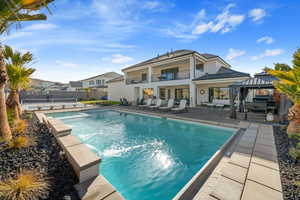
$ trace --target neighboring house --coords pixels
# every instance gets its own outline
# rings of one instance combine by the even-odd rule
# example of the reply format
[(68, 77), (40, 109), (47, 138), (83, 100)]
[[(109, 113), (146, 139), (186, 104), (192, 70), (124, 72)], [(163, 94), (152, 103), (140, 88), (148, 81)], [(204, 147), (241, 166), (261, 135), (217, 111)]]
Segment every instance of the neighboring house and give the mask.
[(189, 100), (190, 106), (194, 107), (199, 104), (210, 102), (218, 102), (224, 104), (229, 104), (229, 90), (228, 86), (235, 82), (247, 79), (250, 75), (246, 73), (240, 72), (230, 69), (231, 66), (219, 56), (210, 54), (201, 54), (195, 51), (187, 50), (178, 50), (173, 52), (167, 53), (126, 68), (123, 69), (124, 77), (119, 79), (112, 80), (108, 82), (108, 98), (111, 100), (119, 100), (120, 97), (125, 97), (130, 101), (135, 102), (137, 98), (146, 98), (154, 96), (158, 98), (165, 99), (173, 98), (177, 100), (184, 99)]
[(108, 72), (106, 73), (92, 77), (82, 80), (81, 80), (83, 89), (84, 88), (107, 88), (107, 86), (106, 82), (110, 80), (118, 77), (122, 75), (115, 72)]
[(69, 83), (69, 87), (66, 89), (69, 91), (78, 91), (82, 89), (83, 87), (83, 83), (80, 81), (70, 81)]

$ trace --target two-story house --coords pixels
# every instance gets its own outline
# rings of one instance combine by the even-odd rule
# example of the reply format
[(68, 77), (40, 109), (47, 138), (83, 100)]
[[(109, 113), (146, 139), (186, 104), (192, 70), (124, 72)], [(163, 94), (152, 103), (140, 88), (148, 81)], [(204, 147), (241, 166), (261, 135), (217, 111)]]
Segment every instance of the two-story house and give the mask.
[(108, 97), (112, 100), (118, 100), (118, 98), (122, 96), (133, 102), (138, 98), (147, 98), (155, 96), (156, 98), (167, 99), (172, 98), (176, 100), (187, 99), (191, 107), (204, 103), (211, 102), (216, 102), (224, 104), (229, 104), (229, 90), (228, 86), (234, 82), (244, 80), (249, 78), (249, 74), (230, 69), (231, 66), (219, 56), (210, 54), (201, 54), (195, 51), (187, 50), (177, 50), (156, 57), (137, 64), (123, 69), (124, 77), (115, 79), (108, 81)]

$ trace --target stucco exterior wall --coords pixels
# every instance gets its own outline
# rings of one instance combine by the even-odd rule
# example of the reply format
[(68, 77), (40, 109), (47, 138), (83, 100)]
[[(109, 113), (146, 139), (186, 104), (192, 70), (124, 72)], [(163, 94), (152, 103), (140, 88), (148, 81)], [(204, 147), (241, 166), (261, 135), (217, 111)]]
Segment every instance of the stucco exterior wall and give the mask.
[(133, 100), (132, 95), (133, 97), (133, 89), (129, 88), (125, 85), (124, 81), (119, 81), (117, 82), (112, 82), (107, 84), (108, 86), (108, 100), (117, 101), (121, 100), (119, 99), (121, 98), (125, 98), (129, 101), (131, 101)]

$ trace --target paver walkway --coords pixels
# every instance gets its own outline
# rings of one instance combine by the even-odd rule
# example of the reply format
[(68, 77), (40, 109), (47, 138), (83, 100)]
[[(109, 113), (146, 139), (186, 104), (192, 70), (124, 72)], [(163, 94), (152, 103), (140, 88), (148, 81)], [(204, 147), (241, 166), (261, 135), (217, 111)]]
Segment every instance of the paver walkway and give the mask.
[(281, 182), (276, 149), (273, 133), (273, 128), (269, 125), (257, 124), (245, 122), (241, 122), (240, 126), (246, 129), (230, 158), (227, 158), (227, 162), (223, 165), (222, 169), (219, 169), (220, 175), (217, 179), (208, 196), (204, 197), (203, 195), (196, 195), (195, 200), (205, 199), (216, 200), (281, 200), (283, 199)]

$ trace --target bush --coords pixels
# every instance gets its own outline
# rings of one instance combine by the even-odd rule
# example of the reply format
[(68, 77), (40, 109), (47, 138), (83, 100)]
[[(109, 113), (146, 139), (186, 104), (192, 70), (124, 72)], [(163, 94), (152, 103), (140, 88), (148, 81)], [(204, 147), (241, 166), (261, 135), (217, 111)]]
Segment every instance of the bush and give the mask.
[(24, 134), (26, 131), (28, 125), (27, 124), (25, 120), (17, 120), (19, 121), (15, 121), (12, 127), (12, 132), (15, 134)]
[(17, 176), (16, 178), (9, 178), (6, 180), (0, 182), (0, 199), (13, 200), (37, 200), (44, 196), (48, 190), (49, 186), (48, 182), (44, 179), (40, 177), (36, 171), (21, 171)]
[(294, 160), (299, 161), (300, 161), (300, 149), (294, 148), (295, 147), (289, 149), (289, 154)]
[(12, 139), (9, 143), (9, 148), (23, 148), (28, 147), (34, 145), (35, 145), (35, 139), (31, 137), (25, 136), (19, 136), (17, 137)]

